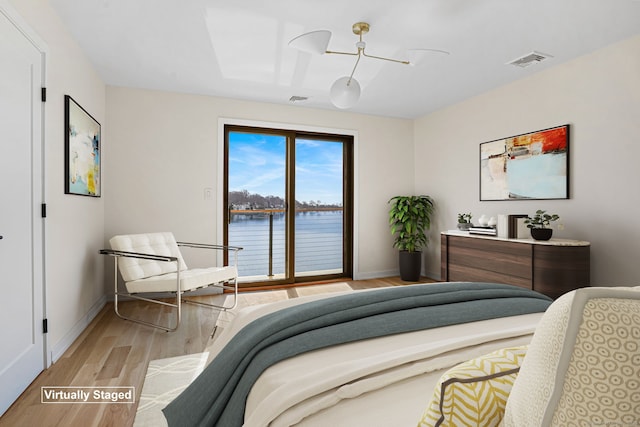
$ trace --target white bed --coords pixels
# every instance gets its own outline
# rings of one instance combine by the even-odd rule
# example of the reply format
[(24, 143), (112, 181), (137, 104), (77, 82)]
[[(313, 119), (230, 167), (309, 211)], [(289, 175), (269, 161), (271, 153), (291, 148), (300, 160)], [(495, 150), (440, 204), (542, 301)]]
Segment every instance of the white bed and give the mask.
[[(245, 427), (284, 426), (416, 426), (431, 398), (436, 384), (443, 373), (454, 365), (499, 349), (528, 344), (542, 313), (535, 313), (449, 326), (373, 339), (312, 351), (278, 363), (263, 373), (255, 384), (246, 402)], [(242, 327), (261, 316), (283, 308), (317, 299), (335, 296), (331, 294), (306, 297), (241, 309), (208, 350), (212, 359)]]
[[(245, 387), (242, 401), (235, 405), (238, 422), (222, 424), (226, 427), (239, 426), (320, 426), (327, 427), (394, 426), (431, 426), (443, 420), (451, 425), (533, 426), (602, 425), (622, 422), (630, 425), (637, 421), (640, 408), (637, 396), (640, 367), (638, 363), (638, 338), (640, 334), (640, 293), (638, 288), (585, 288), (567, 293), (554, 302), (545, 312), (485, 320), (372, 339), (316, 350), (284, 360), (251, 377), (252, 388)], [(226, 343), (252, 320), (289, 306), (333, 295), (325, 295), (242, 309), (210, 348), (211, 356), (220, 355), (211, 366), (216, 367), (233, 346)], [(200, 396), (186, 393), (181, 402), (174, 400), (184, 417), (174, 422), (178, 425), (191, 414), (183, 409), (185, 395), (194, 400), (189, 407), (193, 411), (214, 406), (196, 406)], [(167, 425), (159, 406), (154, 418), (136, 417), (136, 425)], [(446, 379), (433, 400), (434, 389), (446, 369)], [(283, 315), (271, 316), (279, 322)], [(503, 385), (487, 385), (495, 380)], [(211, 382), (211, 376), (198, 376), (207, 380)], [(473, 370), (483, 365), (489, 369)]]

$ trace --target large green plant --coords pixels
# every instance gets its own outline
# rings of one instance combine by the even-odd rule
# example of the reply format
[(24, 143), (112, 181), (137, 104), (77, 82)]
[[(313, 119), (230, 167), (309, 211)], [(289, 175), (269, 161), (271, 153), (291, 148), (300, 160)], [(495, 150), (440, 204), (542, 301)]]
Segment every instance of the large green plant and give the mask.
[(434, 207), (434, 203), (431, 197), (423, 195), (419, 196), (396, 196), (389, 200), (391, 207), (389, 213), (389, 223), (391, 227), (391, 232), (395, 236), (394, 246), (400, 250), (412, 252), (419, 251), (428, 244), (428, 239), (425, 233), (430, 228), (431, 222), (431, 217)]

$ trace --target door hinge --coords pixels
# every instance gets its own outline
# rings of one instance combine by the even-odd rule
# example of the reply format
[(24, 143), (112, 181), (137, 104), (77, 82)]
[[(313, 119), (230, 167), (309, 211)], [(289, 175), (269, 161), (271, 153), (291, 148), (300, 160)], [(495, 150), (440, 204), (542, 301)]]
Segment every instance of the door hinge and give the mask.
[(41, 101), (46, 103), (47, 91), (46, 87), (42, 87), (41, 90)]
[(44, 318), (46, 319), (43, 319), (43, 333), (48, 333), (48, 319)]
[(44, 202), (42, 205), (41, 203), (41, 216), (42, 218), (46, 218), (47, 216), (47, 206)]

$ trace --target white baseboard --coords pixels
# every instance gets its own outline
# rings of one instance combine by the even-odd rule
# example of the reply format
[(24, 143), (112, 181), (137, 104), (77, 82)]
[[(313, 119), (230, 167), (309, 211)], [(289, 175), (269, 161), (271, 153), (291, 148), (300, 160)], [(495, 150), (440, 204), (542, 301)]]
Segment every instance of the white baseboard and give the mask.
[(441, 279), (441, 273), (439, 270), (435, 272), (431, 271), (425, 271), (424, 274), (427, 277), (431, 279), (436, 281), (440, 281)]
[(73, 327), (59, 342), (55, 344), (51, 350), (51, 360), (49, 361), (49, 365), (57, 361), (82, 333), (92, 321), (99, 313), (105, 305), (107, 301), (107, 296), (103, 295), (89, 310)]
[(386, 277), (399, 276), (399, 270), (386, 270), (388, 271), (366, 272), (362, 272), (354, 273), (353, 280), (364, 280), (382, 278)]
[[(399, 276), (399, 270), (386, 270), (388, 271), (383, 271), (362, 273), (354, 274), (354, 280), (365, 280), (381, 278)], [(427, 272), (422, 274), (428, 278), (434, 280), (439, 281), (439, 275), (436, 275), (431, 272)]]

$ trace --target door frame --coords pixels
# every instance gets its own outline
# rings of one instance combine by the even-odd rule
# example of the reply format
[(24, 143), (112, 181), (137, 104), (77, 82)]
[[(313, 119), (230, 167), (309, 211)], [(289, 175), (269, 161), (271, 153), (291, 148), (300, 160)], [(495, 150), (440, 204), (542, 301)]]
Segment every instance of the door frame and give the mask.
[[(34, 140), (32, 147), (33, 152), (32, 161), (32, 170), (36, 173), (32, 197), (33, 210), (32, 215), (32, 221), (34, 233), (33, 243), (33, 273), (34, 281), (40, 283), (42, 306), (42, 320), (47, 318), (46, 265), (46, 250), (45, 241), (46, 237), (45, 220), (37, 206), (45, 204), (46, 197), (45, 172), (45, 144), (46, 136), (45, 119), (46, 115), (45, 102), (40, 102), (40, 139), (39, 143)], [(41, 87), (46, 89), (47, 75), (46, 61), (49, 54), (48, 46), (17, 11), (8, 0), (0, 0), (0, 13), (12, 23), (15, 27), (40, 54), (41, 60)], [(43, 370), (52, 365), (52, 355), (47, 333), (42, 332), (43, 346)]]
[[(225, 125), (259, 128), (269, 128), (287, 131), (294, 131), (324, 134), (335, 134), (349, 136), (353, 138), (353, 209), (352, 262), (352, 279), (357, 280), (359, 273), (358, 255), (359, 251), (358, 235), (359, 217), (359, 153), (358, 132), (354, 130), (283, 123), (228, 118), (220, 117), (218, 121), (218, 136), (217, 143), (218, 147), (216, 195), (216, 224), (217, 244), (223, 244), (224, 235), (222, 214), (224, 207), (224, 178), (225, 170), (224, 166), (225, 158)], [(222, 266), (222, 256), (220, 254), (218, 262)]]

